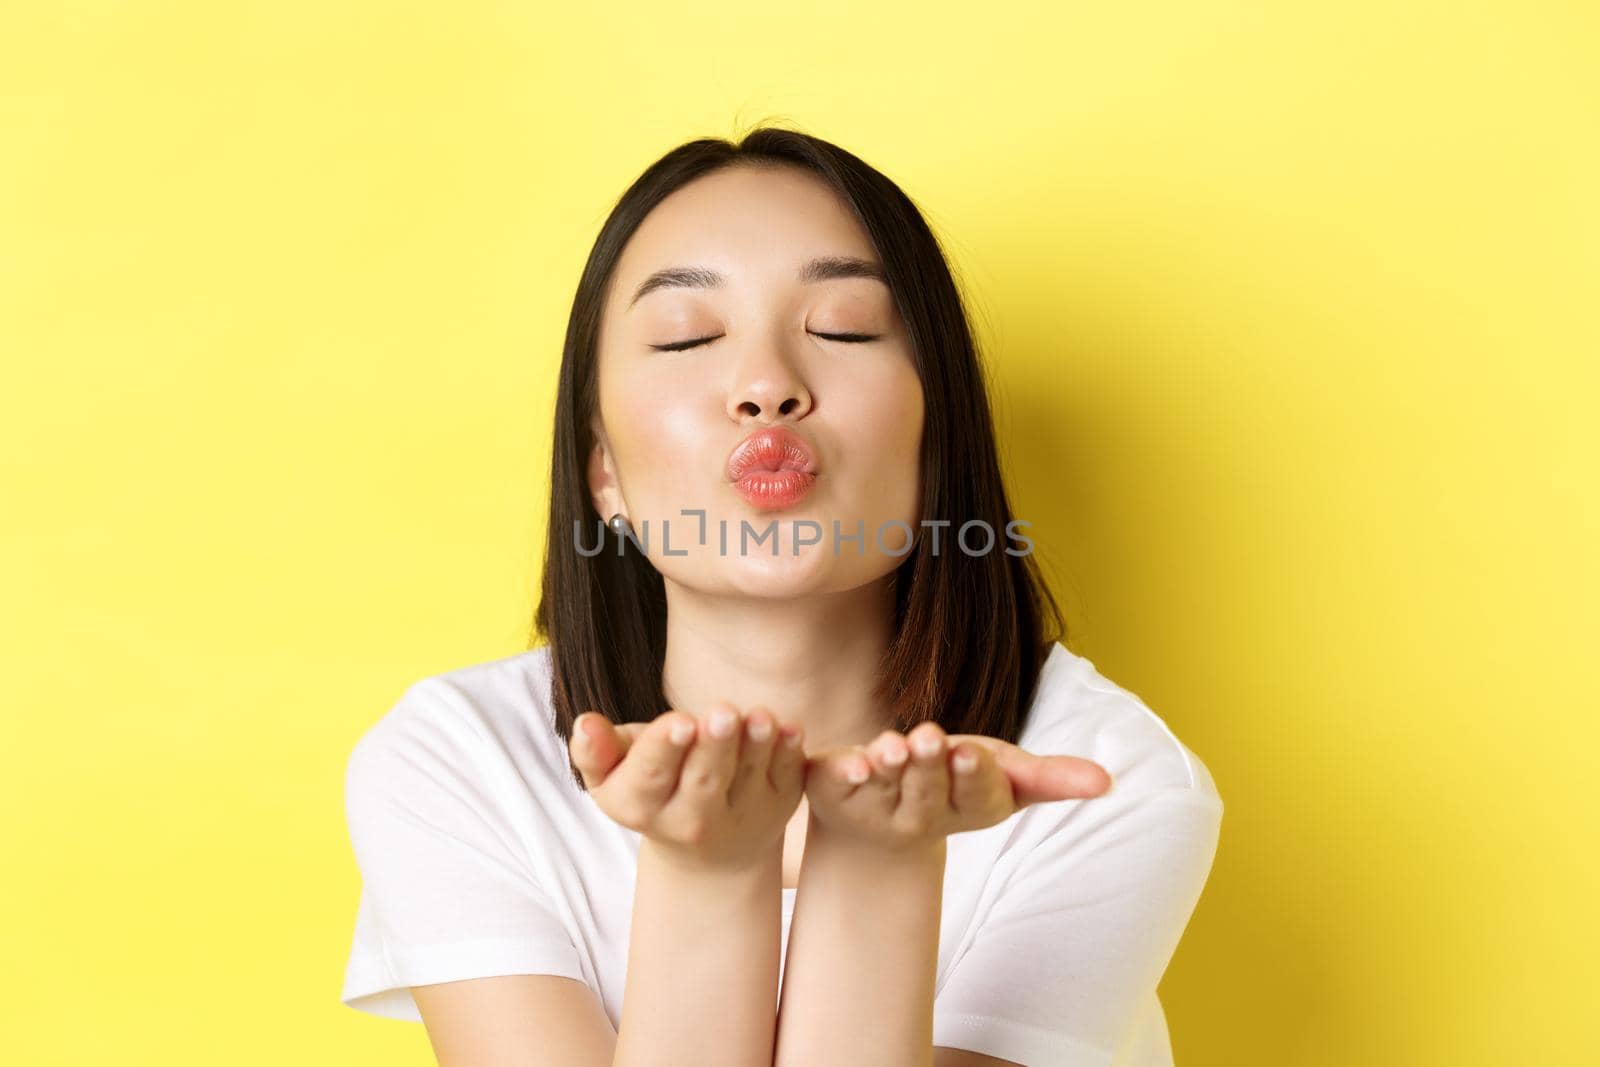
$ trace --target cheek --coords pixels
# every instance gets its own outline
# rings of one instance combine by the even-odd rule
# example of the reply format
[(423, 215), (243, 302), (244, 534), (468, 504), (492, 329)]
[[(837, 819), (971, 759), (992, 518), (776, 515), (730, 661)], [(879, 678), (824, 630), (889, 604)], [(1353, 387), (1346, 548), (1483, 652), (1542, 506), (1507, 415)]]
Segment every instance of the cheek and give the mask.
[(900, 368), (872, 392), (870, 425), (874, 428), (880, 447), (886, 452), (899, 457), (898, 466), (902, 473), (918, 469), (924, 414), (924, 402), (920, 381), (914, 368), (908, 365)]
[(897, 395), (901, 405), (894, 415), (893, 422), (899, 428), (902, 440), (906, 446), (910, 462), (915, 465), (920, 460), (920, 448), (924, 418), (924, 399), (920, 382), (914, 369), (907, 371), (908, 382)]
[(679, 496), (692, 473), (705, 465), (699, 451), (704, 449), (708, 435), (704, 414), (704, 401), (640, 376), (611, 383), (605, 398), (605, 416), (608, 433), (616, 451), (624, 486), (632, 496), (640, 494)]
[(837, 423), (850, 429), (845, 451), (863, 459), (871, 456), (871, 462), (856, 464), (856, 488), (861, 506), (898, 515), (911, 509), (919, 491), (920, 453), (924, 416), (923, 393), (914, 368), (908, 366), (887, 371), (870, 382), (859, 382), (847, 392), (849, 409)]

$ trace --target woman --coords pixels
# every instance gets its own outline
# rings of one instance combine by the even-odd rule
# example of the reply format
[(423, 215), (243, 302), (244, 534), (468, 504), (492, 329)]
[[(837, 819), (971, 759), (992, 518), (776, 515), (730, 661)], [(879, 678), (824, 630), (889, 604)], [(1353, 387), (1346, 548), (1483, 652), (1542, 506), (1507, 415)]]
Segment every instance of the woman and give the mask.
[(629, 187), (602, 228), (576, 291), (559, 381), (549, 535), (534, 650), (417, 681), (354, 748), (347, 777), (347, 814), (364, 884), (343, 1001), (374, 1013), (423, 1021), (441, 1063), (490, 1064), (1170, 1065), (1172, 1058), (1156, 987), (1210, 872), (1223, 807), (1207, 768), (1141, 703), (1058, 642), (1062, 623), (1006, 501), (981, 372), (959, 294), (935, 239), (913, 203), (887, 178), (839, 147), (795, 131), (765, 127), (735, 143), (697, 139), (666, 154)]

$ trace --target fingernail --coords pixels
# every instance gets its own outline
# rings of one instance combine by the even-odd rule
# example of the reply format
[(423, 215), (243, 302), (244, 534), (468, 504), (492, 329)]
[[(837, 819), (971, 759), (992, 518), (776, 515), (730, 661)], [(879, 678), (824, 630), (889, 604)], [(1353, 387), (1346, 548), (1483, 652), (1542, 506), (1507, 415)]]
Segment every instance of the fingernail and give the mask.
[(958, 773), (969, 773), (975, 769), (978, 762), (977, 757), (969, 752), (963, 751), (957, 753), (952, 760), (954, 768)]
[(749, 724), (749, 736), (755, 741), (764, 741), (771, 735), (772, 729), (770, 721), (752, 719)]
[(709, 722), (709, 731), (712, 736), (719, 739), (727, 737), (732, 731), (734, 725), (735, 717), (725, 709), (718, 709), (712, 713)]
[(935, 755), (939, 752), (941, 745), (939, 737), (925, 733), (918, 736), (912, 743), (917, 754), (926, 757)]
[(669, 733), (669, 738), (672, 743), (682, 746), (688, 743), (695, 733), (695, 727), (693, 723), (679, 721), (672, 726)]
[(866, 781), (870, 776), (870, 769), (862, 764), (853, 762), (846, 767), (846, 779), (852, 784), (860, 784)]
[(906, 760), (908, 755), (907, 751), (904, 747), (896, 746), (888, 749), (884, 752), (883, 758), (883, 762), (891, 766), (897, 766), (901, 764)]
[(792, 748), (796, 748), (800, 746), (803, 735), (803, 728), (796, 727), (791, 730), (786, 731), (785, 740), (788, 745)]

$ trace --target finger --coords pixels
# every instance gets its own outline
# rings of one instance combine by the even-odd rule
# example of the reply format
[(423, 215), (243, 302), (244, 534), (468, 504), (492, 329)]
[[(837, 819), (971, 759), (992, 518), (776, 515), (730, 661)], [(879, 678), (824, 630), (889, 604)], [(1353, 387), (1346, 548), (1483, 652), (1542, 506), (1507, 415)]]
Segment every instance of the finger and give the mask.
[(779, 727), (779, 739), (776, 743), (768, 770), (769, 781), (778, 793), (786, 796), (795, 790), (803, 788), (806, 776), (807, 762), (804, 747), (804, 728), (798, 723), (781, 723)]
[(630, 749), (633, 743), (652, 723), (646, 722), (632, 722), (615, 725), (616, 734), (624, 749), (623, 756)]
[(951, 783), (951, 802), (966, 822), (985, 827), (1009, 816), (1017, 808), (1009, 779), (999, 767), (993, 753), (984, 747), (967, 741), (953, 746), (950, 761)]
[(696, 724), (693, 716), (681, 711), (667, 711), (649, 723), (634, 739), (627, 758), (613, 777), (618, 783), (618, 788), (628, 795), (631, 809), (626, 815), (635, 822), (646, 822), (675, 792), (686, 753), (695, 740)]
[(600, 779), (624, 757), (638, 735), (648, 727), (648, 723), (613, 723), (603, 715), (592, 711), (583, 713), (575, 720), (568, 747), (574, 762), (581, 770), (588, 767), (598, 770)]
[(611, 770), (621, 759), (626, 747), (610, 720), (598, 712), (588, 711), (578, 716), (574, 721), (569, 749), (574, 764), (583, 776), (586, 788), (594, 788), (604, 781)]
[(866, 747), (876, 772), (886, 777), (898, 779), (910, 756), (910, 750), (905, 736), (894, 730), (885, 730)]
[(870, 779), (872, 774), (871, 763), (859, 746), (845, 746), (824, 750), (808, 757), (805, 779), (806, 793), (814, 805), (836, 803), (849, 797), (864, 783)]
[(752, 787), (769, 788), (768, 772), (774, 749), (778, 741), (778, 722), (769, 709), (758, 706), (749, 709), (745, 717), (745, 732), (729, 791), (730, 804), (736, 804)]
[(638, 738), (650, 727), (651, 723), (630, 722), (621, 724), (613, 724), (614, 738), (620, 750), (619, 762), (624, 760)]
[(885, 805), (887, 810), (894, 811), (900, 807), (902, 795), (902, 777), (911, 755), (905, 737), (896, 731), (886, 730), (861, 749), (868, 761), (871, 771), (870, 778), (859, 786), (859, 790), (877, 794), (874, 803)]
[[(867, 744), (853, 747), (867, 768), (868, 776), (865, 781), (856, 784), (856, 793), (870, 793), (876, 798), (873, 802), (887, 805), (891, 810), (899, 804), (901, 778), (906, 761), (894, 762), (893, 751), (903, 740), (897, 732), (885, 731), (893, 736), (887, 739), (883, 733)], [(852, 774), (859, 777), (860, 769), (852, 763), (846, 765), (847, 781)]]
[(901, 805), (912, 810), (931, 812), (937, 817), (951, 815), (949, 772), (947, 768), (947, 740), (945, 732), (935, 721), (925, 720), (907, 733), (911, 755), (901, 783)]
[(1058, 800), (1102, 796), (1112, 787), (1112, 776), (1099, 764), (1077, 757), (1061, 755), (1037, 756), (1026, 754), (1028, 758), (1005, 769), (1012, 783), (1019, 807), (1034, 803)]
[(685, 794), (699, 797), (716, 796), (726, 797), (738, 759), (743, 734), (743, 716), (735, 706), (725, 701), (718, 701), (710, 706), (698, 724), (699, 732), (695, 743), (683, 765), (679, 788)]
[(1011, 782), (1018, 808), (1034, 803), (1066, 799), (1097, 797), (1109, 791), (1113, 783), (1112, 776), (1099, 764), (1083, 758), (1065, 755), (1037, 755), (998, 739), (981, 735), (954, 735), (951, 741), (971, 742), (989, 749)]
[(651, 724), (647, 723), (629, 722), (631, 723), (611, 724), (613, 739), (619, 750), (619, 760), (625, 757), (635, 741)]
[(871, 760), (862, 746), (854, 745), (840, 750), (830, 761), (835, 774), (852, 793), (872, 783), (875, 772)]

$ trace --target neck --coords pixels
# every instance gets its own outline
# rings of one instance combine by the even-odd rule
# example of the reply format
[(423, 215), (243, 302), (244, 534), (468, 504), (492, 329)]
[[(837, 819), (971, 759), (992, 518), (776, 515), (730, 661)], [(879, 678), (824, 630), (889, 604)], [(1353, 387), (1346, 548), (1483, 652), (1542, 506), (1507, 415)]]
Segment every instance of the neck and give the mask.
[(667, 635), (662, 684), (670, 707), (701, 716), (711, 703), (726, 699), (742, 711), (761, 704), (781, 719), (803, 725), (807, 751), (867, 743), (888, 726), (889, 708), (872, 697), (880, 660), (891, 637), (893, 605), (891, 584), (887, 578), (844, 592), (785, 599), (708, 595), (666, 580)]

